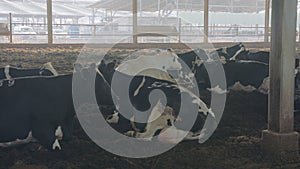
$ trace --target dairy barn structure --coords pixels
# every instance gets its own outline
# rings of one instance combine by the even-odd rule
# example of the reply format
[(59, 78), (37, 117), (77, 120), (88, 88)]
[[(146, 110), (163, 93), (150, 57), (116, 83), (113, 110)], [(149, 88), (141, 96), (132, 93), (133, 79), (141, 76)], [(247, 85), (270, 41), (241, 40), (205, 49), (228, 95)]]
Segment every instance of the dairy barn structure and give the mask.
[(300, 17), (298, 0), (121, 0), (0, 0), (0, 169), (23, 169), (27, 168), (50, 169), (67, 168), (74, 169), (91, 168), (116, 169), (132, 168), (136, 169), (173, 168), (299, 168), (300, 97), (299, 46)]

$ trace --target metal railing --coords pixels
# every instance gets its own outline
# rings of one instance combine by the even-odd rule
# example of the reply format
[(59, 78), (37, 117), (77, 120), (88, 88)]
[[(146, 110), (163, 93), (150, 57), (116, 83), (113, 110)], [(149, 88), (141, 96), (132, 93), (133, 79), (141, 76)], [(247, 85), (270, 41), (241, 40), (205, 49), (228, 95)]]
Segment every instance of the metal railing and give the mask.
[[(53, 24), (53, 43), (85, 43), (91, 38), (96, 38), (101, 43), (112, 43), (121, 40), (125, 43), (132, 43), (132, 25), (106, 24)], [(208, 27), (209, 30), (208, 37), (211, 42), (233, 42), (237, 41), (250, 42), (264, 42), (264, 35), (265, 37), (264, 27), (254, 26), (235, 26), (237, 25), (219, 26), (212, 25)], [(10, 43), (10, 37), (12, 37), (12, 43), (47, 43), (47, 25), (40, 23), (30, 23), (12, 22), (12, 27), (9, 35), (7, 34), (0, 36), (0, 43)], [(203, 42), (204, 33), (204, 26), (182, 25), (177, 26), (178, 36), (162, 37), (158, 36), (152, 37), (139, 37), (139, 42), (147, 43), (164, 42), (177, 42), (179, 41), (193, 43), (199, 43)], [(161, 33), (168, 34), (165, 30)], [(29, 30), (31, 27), (32, 31)], [(298, 33), (297, 37), (299, 37)]]

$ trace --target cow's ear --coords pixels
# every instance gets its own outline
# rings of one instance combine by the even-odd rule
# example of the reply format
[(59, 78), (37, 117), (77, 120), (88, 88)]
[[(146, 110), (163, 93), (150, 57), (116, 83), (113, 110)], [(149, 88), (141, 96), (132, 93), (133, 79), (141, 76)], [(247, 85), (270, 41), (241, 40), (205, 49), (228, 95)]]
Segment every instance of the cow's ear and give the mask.
[(80, 72), (82, 70), (83, 66), (79, 63), (75, 63), (74, 66), (75, 73), (76, 72)]
[(105, 60), (101, 60), (100, 65), (106, 65), (106, 64)]

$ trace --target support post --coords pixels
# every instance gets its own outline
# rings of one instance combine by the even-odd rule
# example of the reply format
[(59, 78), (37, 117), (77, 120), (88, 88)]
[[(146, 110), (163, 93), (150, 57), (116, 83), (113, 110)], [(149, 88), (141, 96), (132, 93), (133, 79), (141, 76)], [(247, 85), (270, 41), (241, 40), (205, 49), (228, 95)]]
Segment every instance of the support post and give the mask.
[(282, 158), (282, 155), (290, 157), (296, 157), (298, 154), (298, 133), (294, 131), (293, 125), (294, 123), (294, 80), (295, 50), (296, 34), (297, 0), (272, 0), (272, 18), (271, 22), (272, 28), (270, 62), (270, 85), (268, 117), (268, 130), (263, 131), (262, 134), (263, 148), (266, 154)]
[(48, 44), (53, 44), (53, 35), (52, 20), (52, 0), (47, 0), (47, 22), (48, 38)]
[(208, 26), (209, 22), (208, 24), (209, 14), (209, 0), (204, 0), (204, 43), (208, 43)]
[(269, 26), (270, 12), (270, 0), (265, 0), (265, 28), (264, 33), (265, 31), (264, 36), (264, 42), (269, 42), (269, 28), (270, 30)]
[(133, 20), (133, 43), (136, 44), (137, 44), (138, 39), (137, 32), (137, 23), (138, 25), (137, 20), (137, 9), (138, 11), (137, 6), (137, 0), (132, 0), (132, 4)]
[(9, 33), (9, 42), (12, 43), (13, 41), (13, 37), (12, 36), (13, 32), (12, 27), (12, 15), (13, 14), (9, 13), (9, 28), (10, 26)]

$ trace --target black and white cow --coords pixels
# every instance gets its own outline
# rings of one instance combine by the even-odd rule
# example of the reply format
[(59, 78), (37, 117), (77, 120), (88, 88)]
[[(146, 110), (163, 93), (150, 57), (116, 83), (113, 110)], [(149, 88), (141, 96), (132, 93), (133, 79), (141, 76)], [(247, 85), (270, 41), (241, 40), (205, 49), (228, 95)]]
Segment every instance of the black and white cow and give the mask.
[[(10, 85), (8, 80), (4, 80), (3, 84), (0, 88), (0, 145), (11, 145), (11, 142), (15, 141), (19, 141), (24, 139), (28, 141), (31, 135), (45, 147), (49, 149), (61, 149), (58, 139), (61, 137), (66, 140), (71, 138), (72, 125), (75, 113), (73, 104), (72, 93), (72, 82), (73, 74), (68, 74), (66, 75), (62, 75), (51, 77), (28, 77), (16, 78), (14, 85)], [(99, 79), (97, 84), (99, 87), (98, 92), (105, 94), (107, 89), (109, 92), (109, 85), (106, 89), (102, 87)], [(95, 65), (94, 67), (86, 68), (80, 71), (77, 70), (74, 74), (81, 74), (84, 79), (86, 69), (95, 69)], [(96, 78), (104, 79), (99, 74)], [(106, 86), (106, 82), (101, 84)], [(100, 90), (105, 89), (105, 92)]]
[(53, 67), (50, 61), (47, 63), (43, 64), (41, 68), (23, 68), (15, 67), (8, 65), (3, 68), (0, 68), (0, 80), (3, 79), (9, 79), (21, 77), (34, 76), (56, 76), (58, 75), (56, 71)]
[(209, 53), (209, 55), (217, 55), (223, 60), (230, 60), (230, 58), (233, 58), (239, 54), (240, 52), (245, 51), (245, 46), (241, 43), (234, 45), (230, 47), (226, 47), (220, 48), (216, 50)]
[[(191, 92), (185, 88), (181, 87), (176, 84), (169, 81), (158, 79), (152, 77), (146, 76), (131, 76), (115, 70), (102, 70), (106, 67), (103, 65), (99, 66), (100, 72), (103, 72), (103, 76), (107, 79), (109, 84), (112, 85), (112, 90), (117, 98), (121, 101), (116, 106), (119, 112), (123, 112), (130, 113), (129, 117), (133, 117), (139, 121), (147, 121), (148, 118), (151, 111), (151, 105), (155, 105), (157, 102), (150, 103), (149, 99), (150, 93), (156, 90), (164, 91), (163, 92), (167, 100), (159, 100), (163, 103), (161, 104), (171, 107), (174, 111), (175, 116), (177, 116), (180, 110), (181, 99), (180, 95), (184, 95), (189, 99), (184, 101), (190, 104), (187, 110), (183, 110), (185, 114), (190, 114), (195, 107), (199, 109), (199, 111), (206, 115), (210, 114), (210, 115), (214, 117), (213, 112), (208, 108), (204, 102)], [(130, 120), (116, 113), (108, 118), (108, 121), (113, 122), (118, 121), (119, 124), (130, 124)], [(143, 133), (145, 131), (146, 123), (135, 123), (136, 128)], [(112, 84), (113, 79), (112, 76), (114, 76), (117, 78), (118, 82)], [(129, 86), (129, 89), (125, 88), (125, 86)], [(163, 98), (163, 96), (159, 95), (159, 98)], [(97, 103), (102, 105), (101, 101)], [(126, 129), (130, 131), (130, 128)]]
[[(266, 85), (264, 84), (268, 82), (269, 70), (269, 66), (266, 64), (260, 62), (246, 61), (227, 61), (223, 66), (226, 78), (227, 84), (227, 88), (230, 88), (238, 90), (242, 90), (251, 91), (258, 90), (264, 93), (266, 89), (265, 90)], [(209, 88), (209, 90), (215, 90), (226, 91), (226, 89), (222, 88), (221, 89), (217, 88), (220, 86), (211, 86), (207, 71), (204, 65), (200, 67), (199, 68), (195, 75), (197, 80), (201, 81), (202, 82), (201, 86), (204, 88)], [(215, 62), (208, 62), (207, 67), (213, 71), (216, 64)]]

